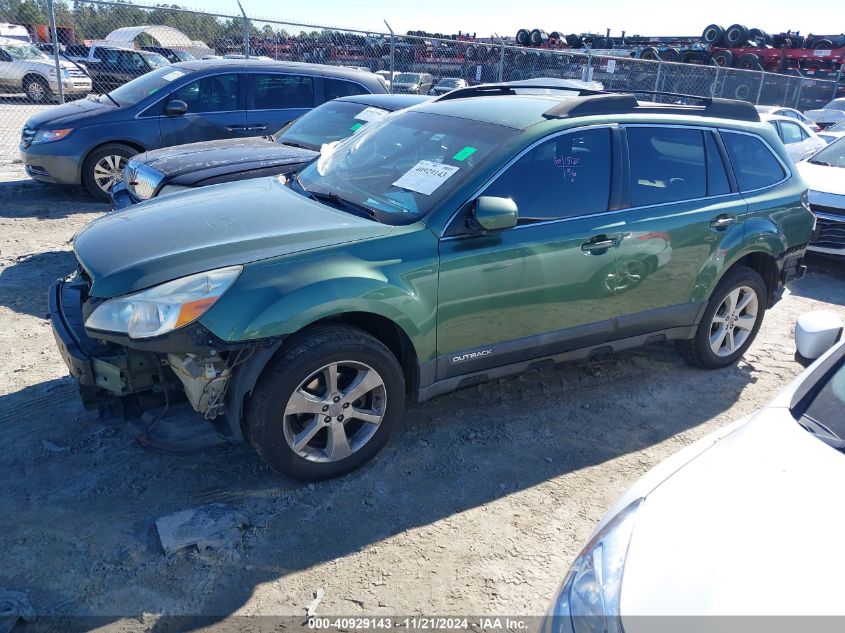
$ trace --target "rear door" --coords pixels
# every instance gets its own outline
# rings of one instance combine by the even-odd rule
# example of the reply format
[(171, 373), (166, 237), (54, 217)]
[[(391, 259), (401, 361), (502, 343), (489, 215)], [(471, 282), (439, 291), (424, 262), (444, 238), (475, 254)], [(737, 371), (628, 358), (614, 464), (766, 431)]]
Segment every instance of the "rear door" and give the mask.
[(248, 136), (274, 134), (290, 122), (307, 112), (315, 106), (317, 77), (311, 75), (291, 73), (255, 72), (247, 75), (247, 97), (248, 105), (247, 116)]
[(169, 116), (162, 111), (161, 122), (162, 147), (203, 141), (250, 136), (247, 123), (244, 88), (244, 74), (236, 72), (203, 76), (176, 89), (162, 103), (162, 108), (166, 108), (167, 101), (178, 100), (184, 101), (188, 107), (187, 112), (182, 115)]
[(614, 311), (622, 316), (616, 324), (616, 337), (621, 338), (693, 324), (700, 308), (699, 284), (703, 271), (718, 269), (723, 254), (722, 245), (727, 240), (742, 239), (742, 220), (746, 212), (746, 203), (732, 183), (723, 149), (715, 132), (706, 128), (636, 125), (625, 126), (628, 161), (628, 173), (623, 237), (617, 250), (613, 278), (608, 282), (613, 291)]

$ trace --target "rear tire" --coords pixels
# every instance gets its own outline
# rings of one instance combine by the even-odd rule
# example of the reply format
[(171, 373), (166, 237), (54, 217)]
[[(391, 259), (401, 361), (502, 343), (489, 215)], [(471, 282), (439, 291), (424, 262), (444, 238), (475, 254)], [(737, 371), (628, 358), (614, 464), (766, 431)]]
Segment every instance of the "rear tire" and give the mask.
[(733, 364), (742, 356), (755, 339), (763, 320), (767, 304), (766, 286), (761, 276), (753, 269), (743, 266), (734, 266), (718, 283), (711, 296), (694, 338), (676, 342), (676, 347), (683, 358), (693, 366), (711, 369), (723, 368)]
[(726, 29), (724, 35), (724, 43), (729, 47), (743, 46), (748, 42), (749, 32), (745, 26), (738, 24), (733, 24)]
[[(381, 450), (402, 418), (405, 399), (405, 381), (399, 362), (385, 345), (365, 332), (356, 328), (332, 325), (318, 327), (304, 332), (290, 342), (262, 375), (247, 405), (247, 423), (250, 440), (260, 457), (276, 472), (301, 481), (319, 481), (344, 475), (362, 466)], [(360, 381), (362, 394), (358, 399), (352, 391)], [(330, 368), (335, 367), (333, 379)]]
[(122, 180), (122, 169), (128, 159), (138, 153), (134, 148), (123, 144), (111, 143), (100, 147), (91, 152), (86, 158), (83, 164), (82, 177), (83, 185), (91, 195), (101, 201), (110, 201), (110, 188)]

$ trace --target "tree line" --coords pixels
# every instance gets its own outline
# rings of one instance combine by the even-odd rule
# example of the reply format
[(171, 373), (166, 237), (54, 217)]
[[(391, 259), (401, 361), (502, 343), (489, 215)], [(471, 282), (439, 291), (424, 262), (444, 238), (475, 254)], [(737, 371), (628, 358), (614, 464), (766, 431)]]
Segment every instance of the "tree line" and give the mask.
[[(199, 40), (209, 44), (225, 40), (241, 40), (243, 36), (243, 22), (240, 18), (225, 19), (199, 13), (190, 13), (172, 10), (182, 8), (177, 5), (158, 4), (155, 9), (143, 9), (127, 3), (111, 5), (102, 5), (76, 1), (54, 0), (55, 19), (57, 27), (69, 27), (74, 30), (76, 41), (105, 39), (109, 33), (120, 27), (150, 25), (166, 25), (180, 30), (193, 40)], [(0, 21), (27, 26), (49, 23), (47, 0), (0, 0)], [(252, 37), (282, 40), (292, 36), (286, 29), (275, 29), (269, 23), (259, 27), (251, 20), (250, 33)], [(301, 31), (296, 38), (319, 38), (322, 34), (318, 31), (307, 32)]]

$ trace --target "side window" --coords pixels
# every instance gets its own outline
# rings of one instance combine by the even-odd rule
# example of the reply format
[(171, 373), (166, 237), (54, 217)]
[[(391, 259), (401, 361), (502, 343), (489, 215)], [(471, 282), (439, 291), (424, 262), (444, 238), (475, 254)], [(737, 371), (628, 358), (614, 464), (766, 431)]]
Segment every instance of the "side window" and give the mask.
[(283, 74), (255, 74), (251, 76), (254, 99), (254, 109), (259, 110), (265, 109), (302, 108), (314, 108), (314, 90), (312, 77)]
[(121, 70), (127, 71), (146, 70), (146, 65), (141, 55), (133, 52), (124, 51), (120, 51), (118, 55), (118, 64)]
[(358, 95), (363, 94), (368, 94), (368, 91), (361, 85), (353, 82), (325, 77), (324, 80), (324, 86), (325, 100), (327, 101), (341, 97)]
[(102, 61), (106, 64), (113, 66), (119, 66), (120, 60), (118, 55), (119, 51), (110, 49), (103, 51), (99, 51), (99, 56)]
[(725, 165), (712, 132), (705, 132), (705, 146), (707, 161), (707, 196), (713, 196), (722, 195), (730, 193), (730, 184)]
[(527, 153), (512, 165), (487, 188), (482, 195), (512, 198), (519, 207), (519, 224), (599, 213), (608, 210), (612, 166), (610, 129), (602, 128), (564, 134), (546, 141)]
[(804, 140), (804, 134), (800, 126), (794, 123), (782, 121), (780, 124), (782, 131), (782, 136), (784, 144), (798, 143)]
[(753, 135), (729, 132), (722, 132), (721, 135), (726, 147), (730, 161), (734, 171), (740, 191), (744, 192), (762, 188), (775, 184), (783, 179), (786, 175), (782, 166), (765, 143), (759, 138)]
[(171, 98), (184, 101), (188, 104), (188, 113), (228, 112), (238, 110), (239, 74), (225, 74), (208, 76), (187, 84), (172, 93)]
[(703, 133), (700, 129), (629, 127), (626, 131), (629, 149), (631, 184), (631, 206), (635, 207), (701, 198), (707, 196), (705, 155)]
[(780, 111), (778, 114), (794, 119), (798, 119), (797, 113), (794, 112), (790, 110), (783, 110), (785, 111)]

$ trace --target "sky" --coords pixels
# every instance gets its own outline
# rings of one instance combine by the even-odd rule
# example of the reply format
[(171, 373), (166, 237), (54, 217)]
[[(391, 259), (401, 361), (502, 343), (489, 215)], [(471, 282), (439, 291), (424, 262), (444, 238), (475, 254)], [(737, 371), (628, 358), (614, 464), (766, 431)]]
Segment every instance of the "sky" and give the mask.
[[(241, 0), (247, 15), (330, 26), (372, 30), (383, 29), (386, 19), (397, 33), (419, 30), (446, 34), (467, 31), (486, 37), (494, 33), (513, 36), (519, 28), (542, 28), (548, 32), (556, 30), (567, 33), (602, 32), (609, 27), (617, 37), (623, 29), (629, 34), (656, 35), (699, 35), (707, 25), (715, 22), (725, 27), (735, 22), (774, 33), (790, 30), (806, 33), (831, 34), (845, 32), (845, 12), (841, 0), (812, 0), (812, 10), (806, 10), (793, 0), (707, 0), (696, 2), (671, 2), (667, 0), (429, 0), (418, 2), (395, 0), (372, 0), (358, 3), (347, 0), (312, 0), (308, 2), (286, 2), (278, 0)], [(226, 13), (237, 13), (237, 0), (173, 0), (182, 6)]]

